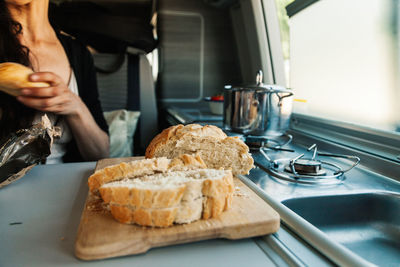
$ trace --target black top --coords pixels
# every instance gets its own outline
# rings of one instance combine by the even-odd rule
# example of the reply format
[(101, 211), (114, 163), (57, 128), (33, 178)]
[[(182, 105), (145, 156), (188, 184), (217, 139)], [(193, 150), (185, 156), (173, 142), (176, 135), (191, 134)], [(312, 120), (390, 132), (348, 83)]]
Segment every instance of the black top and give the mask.
[[(79, 96), (88, 108), (99, 127), (103, 130), (108, 133), (108, 126), (104, 118), (103, 113), (99, 99), (95, 69), (92, 56), (86, 47), (81, 43), (71, 37), (62, 34), (58, 34), (59, 39), (64, 48), (77, 81)], [(77, 145), (73, 138), (72, 141), (66, 145), (66, 153), (62, 160), (65, 162), (74, 162), (83, 161), (83, 159), (79, 152)]]

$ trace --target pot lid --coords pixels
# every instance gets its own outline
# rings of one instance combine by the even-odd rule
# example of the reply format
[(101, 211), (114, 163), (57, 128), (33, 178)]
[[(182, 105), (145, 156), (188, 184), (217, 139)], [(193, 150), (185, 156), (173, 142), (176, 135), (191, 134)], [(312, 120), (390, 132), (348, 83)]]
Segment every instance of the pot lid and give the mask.
[(251, 91), (260, 90), (267, 91), (273, 93), (292, 93), (292, 91), (291, 90), (279, 85), (274, 85), (264, 84), (263, 81), (263, 74), (262, 70), (258, 70), (256, 74), (256, 84), (246, 84), (237, 86), (229, 85), (225, 85), (224, 88), (226, 90), (232, 90), (236, 91), (237, 90), (247, 90)]

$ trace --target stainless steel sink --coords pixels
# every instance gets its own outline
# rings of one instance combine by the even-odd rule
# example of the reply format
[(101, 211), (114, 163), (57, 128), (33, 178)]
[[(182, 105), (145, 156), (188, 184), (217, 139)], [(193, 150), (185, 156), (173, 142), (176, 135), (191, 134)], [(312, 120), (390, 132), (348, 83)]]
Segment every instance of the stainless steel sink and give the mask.
[[(283, 151), (271, 149), (263, 151), (253, 150), (252, 154), (257, 168), (251, 170), (250, 174), (242, 180), (279, 213), (281, 217), (282, 223), (315, 249), (336, 264), (340, 266), (369, 266), (373, 265), (386, 266), (399, 266), (400, 260), (400, 179), (396, 170), (400, 168), (400, 164), (382, 159), (375, 156), (341, 146), (334, 143), (326, 142), (296, 133), (293, 137), (295, 141), (285, 147)], [(305, 183), (294, 180), (284, 179), (285, 175), (276, 175), (274, 169), (288, 172), (286, 167), (279, 169), (279, 164), (304, 154), (308, 158), (315, 156), (308, 149), (312, 143), (318, 143), (318, 153), (324, 151), (341, 155), (352, 155), (361, 158), (361, 164), (345, 173), (339, 182), (330, 184), (326, 183)], [(353, 162), (331, 157), (328, 162), (346, 168)], [(303, 179), (318, 180), (307, 177)], [(320, 179), (326, 179), (325, 175)]]
[(326, 233), (333, 241), (338, 242), (365, 259), (375, 264), (382, 266), (398, 266), (400, 262), (400, 194), (384, 193), (364, 193), (360, 194), (334, 195), (294, 198), (282, 201), (282, 204), (289, 208), (322, 231)]

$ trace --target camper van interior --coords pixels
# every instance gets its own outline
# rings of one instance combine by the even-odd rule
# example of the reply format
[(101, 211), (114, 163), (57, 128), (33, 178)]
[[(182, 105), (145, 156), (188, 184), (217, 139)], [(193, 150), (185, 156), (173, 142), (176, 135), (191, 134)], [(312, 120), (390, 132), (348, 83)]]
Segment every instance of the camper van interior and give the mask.
[[(400, 4), (398, 0), (56, 0), (49, 0), (49, 19), (53, 28), (85, 45), (93, 57), (100, 103), (109, 130), (110, 152), (107, 158), (96, 161), (50, 164), (36, 163), (18, 170), (10, 168), (10, 141), (0, 146), (0, 192), (0, 266), (69, 266), (76, 265), (119, 266), (400, 266)], [(120, 224), (113, 210), (126, 208), (124, 220), (137, 222), (138, 210), (154, 213), (164, 209), (175, 210), (175, 206), (156, 206), (160, 193), (151, 198), (152, 207), (145, 206), (145, 194), (137, 196), (132, 189), (136, 186), (147, 193), (172, 188), (181, 180), (185, 181), (184, 188), (196, 189), (189, 182), (204, 174), (185, 174), (189, 169), (175, 169), (182, 172), (166, 184), (161, 178), (149, 186), (145, 182), (163, 175), (162, 163), (156, 162), (150, 171), (134, 175), (133, 169), (117, 177), (112, 166), (120, 172), (133, 161), (155, 160), (153, 155), (176, 157), (178, 150), (193, 155), (205, 155), (199, 160), (212, 169), (209, 163), (217, 160), (237, 164), (249, 154), (255, 164), (247, 174), (233, 173), (230, 197), (224, 198), (222, 215), (205, 219), (208, 200), (217, 203), (217, 197), (203, 188), (197, 201), (200, 206), (199, 221), (186, 224), (175, 223), (165, 228)], [(105, 198), (102, 188), (121, 186), (128, 181), (126, 203), (112, 202), (123, 198), (114, 191)], [(181, 126), (194, 125), (193, 132), (188, 146)], [(95, 192), (88, 181), (95, 175), (103, 177)], [(33, 154), (29, 149), (17, 154), (19, 164)], [(234, 144), (224, 140), (235, 140), (245, 147), (239, 158)], [(209, 144), (210, 140), (222, 135), (222, 140)], [(140, 197), (143, 206), (131, 204)], [(222, 185), (212, 192), (222, 194)], [(217, 183), (215, 176), (206, 181)], [(216, 170), (224, 166), (212, 163)], [(214, 132), (207, 125), (220, 128)], [(182, 203), (189, 203), (184, 194)], [(221, 150), (221, 141), (226, 147)]]

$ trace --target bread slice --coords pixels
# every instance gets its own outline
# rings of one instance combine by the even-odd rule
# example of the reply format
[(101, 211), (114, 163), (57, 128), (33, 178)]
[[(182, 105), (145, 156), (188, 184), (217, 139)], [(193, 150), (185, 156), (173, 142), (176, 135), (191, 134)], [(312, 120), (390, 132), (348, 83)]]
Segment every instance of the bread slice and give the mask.
[(144, 226), (161, 227), (167, 227), (173, 224), (175, 218), (178, 211), (178, 207), (167, 208), (163, 209), (153, 209), (137, 208), (133, 208), (129, 206), (123, 206), (116, 204), (110, 204), (110, 210), (112, 215), (118, 222), (126, 224), (133, 224), (133, 223)]
[(168, 159), (164, 157), (149, 159), (145, 159), (128, 162), (124, 162), (98, 170), (88, 178), (88, 182), (89, 190), (93, 193), (97, 192), (98, 188), (102, 185), (109, 182), (121, 180), (125, 178), (133, 178), (157, 173), (161, 172), (187, 170), (202, 168), (206, 168), (205, 164), (199, 156), (195, 157), (188, 155), (181, 155), (173, 159)]
[(145, 154), (146, 158), (162, 157), (173, 158), (183, 154), (197, 155), (201, 157), (209, 168), (213, 168), (217, 169), (222, 168), (232, 170), (233, 174), (248, 174), (250, 169), (254, 167), (254, 161), (249, 152), (248, 146), (241, 140), (237, 137), (229, 137), (218, 127), (211, 125), (202, 126), (198, 124), (190, 124), (185, 126), (181, 125), (172, 126), (164, 130), (153, 139), (147, 148)]
[(0, 63), (0, 91), (4, 91), (4, 92), (14, 96), (17, 96), (21, 94), (21, 88), (44, 87), (49, 87), (50, 85), (44, 82), (33, 82), (29, 81), (29, 75), (33, 73), (31, 69), (21, 64), (11, 62)]
[(174, 223), (189, 223), (202, 218), (205, 219), (217, 217), (225, 210), (229, 209), (231, 205), (234, 188), (232, 174), (231, 170), (199, 169), (195, 170), (167, 172), (133, 179), (127, 179), (105, 184), (98, 189), (104, 202), (110, 204), (110, 209), (113, 217), (121, 223), (135, 223), (140, 225), (162, 227), (170, 226)]
[(159, 174), (155, 174), (151, 176), (146, 176), (135, 179), (128, 179), (120, 181), (108, 183), (100, 187), (99, 190), (102, 198), (105, 203), (113, 203), (121, 205), (127, 205), (149, 209), (150, 208), (166, 208), (175, 206), (179, 204), (185, 191), (186, 186), (183, 181), (184, 177), (180, 172), (170, 172), (172, 173)]

